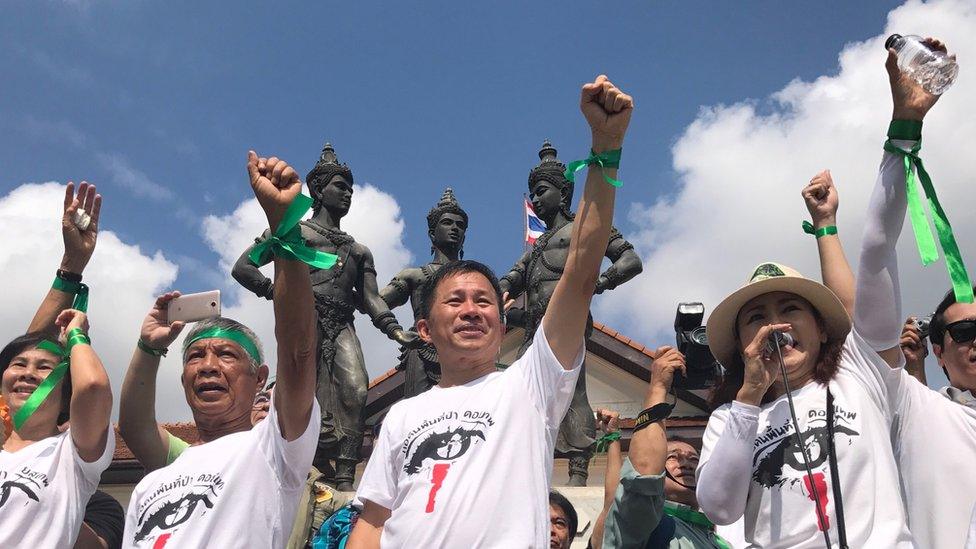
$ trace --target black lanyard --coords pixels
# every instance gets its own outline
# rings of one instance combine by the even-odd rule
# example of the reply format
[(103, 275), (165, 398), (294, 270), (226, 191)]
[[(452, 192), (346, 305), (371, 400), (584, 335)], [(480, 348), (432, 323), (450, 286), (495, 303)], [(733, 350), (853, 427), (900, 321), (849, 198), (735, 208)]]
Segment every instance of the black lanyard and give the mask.
[(848, 548), (842, 498), (834, 440), (834, 406), (832, 394), (828, 385), (827, 392), (827, 421), (829, 465), (832, 482), (831, 482), (834, 499), (834, 503), (840, 547), (844, 549)]

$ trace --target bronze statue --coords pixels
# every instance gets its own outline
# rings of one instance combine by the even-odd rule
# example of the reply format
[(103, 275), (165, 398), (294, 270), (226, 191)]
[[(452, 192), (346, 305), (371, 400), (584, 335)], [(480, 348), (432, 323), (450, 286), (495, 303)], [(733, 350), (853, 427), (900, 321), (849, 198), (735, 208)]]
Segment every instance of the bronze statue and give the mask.
[[(387, 286), (380, 291), (380, 295), (392, 310), (410, 301), (416, 321), (420, 311), (421, 289), (430, 277), (445, 263), (463, 258), (463, 245), (468, 224), (468, 216), (455, 198), (451, 188), (447, 188), (439, 202), (427, 214), (428, 233), (432, 246), (433, 259), (426, 265), (405, 269), (395, 276)], [(439, 381), (440, 371), (436, 351), (432, 345), (426, 343), (417, 349), (402, 348), (398, 369), (405, 371), (404, 398), (415, 396), (429, 389)]]
[[(340, 491), (352, 490), (356, 465), (359, 461), (364, 432), (363, 409), (367, 398), (368, 378), (361, 347), (353, 323), (353, 311), (358, 309), (367, 314), (378, 329), (403, 346), (410, 347), (420, 342), (416, 334), (404, 331), (378, 292), (374, 262), (370, 250), (340, 229), (340, 220), (348, 213), (353, 192), (353, 174), (345, 164), (339, 164), (333, 147), (327, 143), (318, 162), (305, 178), (313, 204), (313, 216), (301, 223), (301, 234), (309, 247), (338, 255), (338, 261), (331, 270), (311, 269), (311, 277), (318, 323), (319, 353), (317, 364), (317, 396), (322, 412), (321, 430), (314, 463)], [(248, 257), (250, 247), (235, 264), (232, 274), (240, 284), (257, 295), (272, 299), (273, 284)], [(260, 242), (270, 236), (267, 230), (256, 242)]]
[[(536, 213), (546, 224), (547, 230), (536, 241), (532, 249), (525, 253), (507, 274), (501, 278), (501, 287), (512, 299), (525, 292), (525, 308), (522, 320), (527, 334), (518, 355), (524, 353), (541, 321), (553, 292), (564, 268), (573, 228), (574, 215), (570, 208), (574, 186), (564, 175), (566, 167), (556, 159), (556, 149), (547, 140), (539, 152), (540, 164), (530, 171), (528, 182), (530, 198)], [(561, 425), (556, 444), (556, 456), (569, 458), (570, 486), (585, 486), (588, 473), (588, 466), (595, 434), (594, 416), (586, 395), (584, 364), (577, 383), (571, 406)], [(595, 290), (597, 294), (610, 290), (631, 279), (642, 271), (641, 260), (630, 245), (614, 227), (607, 246), (606, 256), (613, 264), (599, 277)], [(586, 331), (588, 338), (592, 328), (592, 318)]]

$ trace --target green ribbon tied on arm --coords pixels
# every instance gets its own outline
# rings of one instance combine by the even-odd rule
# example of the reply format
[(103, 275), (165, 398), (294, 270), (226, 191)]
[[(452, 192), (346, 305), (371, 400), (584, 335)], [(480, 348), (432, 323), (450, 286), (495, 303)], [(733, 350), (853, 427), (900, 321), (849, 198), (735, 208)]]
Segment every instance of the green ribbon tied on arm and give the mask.
[(715, 525), (702, 513), (684, 506), (678, 506), (667, 500), (664, 505), (664, 513), (675, 518), (681, 519), (685, 522), (702, 527), (705, 529), (712, 531), (715, 543), (720, 547), (724, 549), (732, 549), (732, 546), (725, 540), (718, 535), (714, 533)]
[(624, 183), (606, 175), (605, 168), (619, 168), (622, 149), (615, 149), (598, 154), (591, 150), (590, 156), (586, 159), (573, 161), (568, 164), (564, 175), (570, 182), (575, 182), (575, 173), (587, 166), (599, 166), (602, 174), (606, 182), (615, 187), (621, 187)]
[(57, 276), (51, 288), (67, 293), (76, 295), (72, 307), (72, 308), (87, 313), (89, 293), (89, 287), (83, 283), (65, 280)]
[(66, 345), (63, 349), (59, 344), (46, 340), (39, 342), (36, 348), (52, 353), (60, 359), (57, 365), (37, 387), (26, 401), (16, 413), (13, 418), (14, 427), (18, 430), (43, 403), (56, 386), (63, 378), (69, 370), (71, 348), (78, 344), (85, 344), (90, 345), (90, 340), (81, 328), (75, 328), (68, 332)]
[(818, 229), (814, 228), (813, 224), (808, 221), (802, 221), (802, 230), (807, 234), (813, 235), (818, 239), (827, 235), (834, 235), (838, 234), (837, 226), (831, 225), (822, 227)]
[[(908, 211), (922, 263), (926, 266), (938, 260), (939, 256), (923, 204), (919, 196), (916, 179), (920, 182), (933, 217), (933, 221), (946, 261), (947, 268), (957, 302), (970, 303), (974, 301), (972, 286), (951, 226), (937, 195), (935, 189), (918, 153), (921, 147), (921, 121), (893, 120), (889, 128), (888, 139), (883, 146), (886, 151), (902, 156), (905, 169)], [(906, 151), (894, 144), (892, 139), (917, 140), (911, 151)]]
[(262, 265), (270, 262), (272, 257), (278, 257), (300, 261), (320, 269), (331, 269), (337, 261), (338, 256), (308, 247), (302, 238), (299, 223), (302, 217), (312, 206), (312, 199), (304, 194), (299, 194), (288, 207), (283, 218), (274, 232), (268, 239), (255, 245), (249, 255), (249, 259), (256, 265)]
[(598, 453), (605, 453), (608, 449), (611, 443), (620, 439), (622, 434), (618, 431), (614, 432), (605, 434), (600, 438), (595, 441), (595, 451)]

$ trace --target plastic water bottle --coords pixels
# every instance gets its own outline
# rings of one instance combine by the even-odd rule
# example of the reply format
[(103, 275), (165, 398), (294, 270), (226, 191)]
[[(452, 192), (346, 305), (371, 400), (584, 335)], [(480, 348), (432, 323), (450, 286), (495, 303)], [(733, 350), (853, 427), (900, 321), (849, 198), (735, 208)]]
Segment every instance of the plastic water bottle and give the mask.
[(923, 89), (934, 95), (940, 95), (952, 85), (959, 71), (958, 64), (943, 52), (930, 50), (923, 42), (920, 36), (892, 34), (885, 42), (885, 47), (894, 49), (897, 54), (897, 62), (899, 69), (917, 82)]

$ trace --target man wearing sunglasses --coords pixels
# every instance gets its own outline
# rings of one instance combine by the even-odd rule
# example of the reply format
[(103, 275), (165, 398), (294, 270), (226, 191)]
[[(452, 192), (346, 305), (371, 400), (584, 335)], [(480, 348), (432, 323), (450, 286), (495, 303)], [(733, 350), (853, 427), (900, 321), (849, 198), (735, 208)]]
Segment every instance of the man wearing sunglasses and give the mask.
[(950, 400), (976, 410), (976, 338), (976, 303), (957, 303), (953, 292), (949, 291), (937, 308), (930, 325), (930, 335), (934, 354), (949, 380), (950, 385), (938, 391)]

